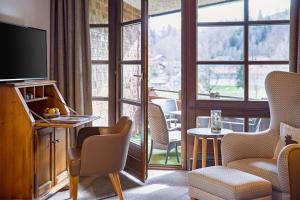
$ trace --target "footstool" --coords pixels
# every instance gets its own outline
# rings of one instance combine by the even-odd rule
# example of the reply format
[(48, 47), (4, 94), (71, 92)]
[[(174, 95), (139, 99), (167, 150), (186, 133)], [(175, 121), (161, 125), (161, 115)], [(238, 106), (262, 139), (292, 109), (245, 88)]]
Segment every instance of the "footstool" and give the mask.
[(272, 186), (270, 182), (260, 177), (244, 172), (234, 169), (229, 168), (222, 166), (214, 166), (212, 167), (203, 168), (195, 170), (188, 173), (188, 177), (189, 193), (191, 199), (208, 200), (239, 200), (241, 199), (246, 200), (250, 199), (261, 200), (272, 200)]

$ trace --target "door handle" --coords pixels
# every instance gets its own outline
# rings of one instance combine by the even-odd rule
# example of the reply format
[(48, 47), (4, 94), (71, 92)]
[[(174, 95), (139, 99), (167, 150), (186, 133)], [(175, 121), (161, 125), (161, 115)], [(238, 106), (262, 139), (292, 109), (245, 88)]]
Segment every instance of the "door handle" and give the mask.
[(135, 76), (133, 77), (139, 78), (143, 78), (143, 74), (138, 75), (140, 74), (136, 74), (132, 76)]

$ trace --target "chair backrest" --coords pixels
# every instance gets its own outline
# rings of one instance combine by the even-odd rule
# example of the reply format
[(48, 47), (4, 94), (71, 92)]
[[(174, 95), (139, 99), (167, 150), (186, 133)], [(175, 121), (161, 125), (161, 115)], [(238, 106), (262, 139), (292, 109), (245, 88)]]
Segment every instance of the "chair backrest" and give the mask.
[(160, 106), (162, 110), (165, 115), (169, 115), (169, 112), (172, 111), (177, 111), (178, 109), (176, 99), (153, 99), (152, 102)]
[(266, 77), (265, 84), (266, 90), (269, 102), (271, 120), (270, 123), (270, 129), (272, 129), (279, 133), (280, 129), (280, 122), (283, 122), (295, 127), (300, 128), (300, 75), (298, 74), (287, 72), (282, 72), (276, 71), (271, 73)]
[(150, 129), (150, 133), (153, 141), (160, 144), (167, 145), (169, 142), (169, 138), (166, 120), (163, 112), (160, 106), (156, 104), (149, 102), (148, 105), (148, 117)]
[(121, 117), (115, 126), (111, 128), (112, 132), (110, 133), (103, 133), (100, 135), (95, 135), (91, 136), (84, 140), (82, 147), (81, 154), (81, 162), (80, 175), (86, 175), (99, 174), (97, 175), (112, 173), (120, 171), (124, 169), (126, 162), (128, 151), (130, 139), (130, 134), (132, 125), (132, 121), (127, 117)]

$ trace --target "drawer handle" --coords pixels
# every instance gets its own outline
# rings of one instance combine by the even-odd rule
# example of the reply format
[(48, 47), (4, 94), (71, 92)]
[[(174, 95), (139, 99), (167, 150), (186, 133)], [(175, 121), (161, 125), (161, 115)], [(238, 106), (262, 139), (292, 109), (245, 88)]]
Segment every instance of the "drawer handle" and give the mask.
[(50, 141), (51, 144), (55, 144), (61, 142), (59, 141), (61, 140), (57, 139), (54, 141)]

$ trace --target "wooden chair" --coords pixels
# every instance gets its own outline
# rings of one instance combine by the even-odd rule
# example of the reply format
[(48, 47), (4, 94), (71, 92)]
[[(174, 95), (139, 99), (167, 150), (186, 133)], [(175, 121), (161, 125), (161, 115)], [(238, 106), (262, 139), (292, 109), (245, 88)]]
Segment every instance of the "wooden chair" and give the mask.
[(83, 128), (79, 131), (77, 139), (77, 147), (69, 149), (68, 154), (68, 158), (70, 189), (70, 196), (73, 200), (77, 200), (78, 180), (78, 176), (104, 175), (108, 175), (120, 200), (124, 199), (118, 173), (124, 169), (128, 152), (131, 128), (132, 126), (132, 121), (127, 117), (121, 117), (115, 126), (111, 127), (89, 127)]

